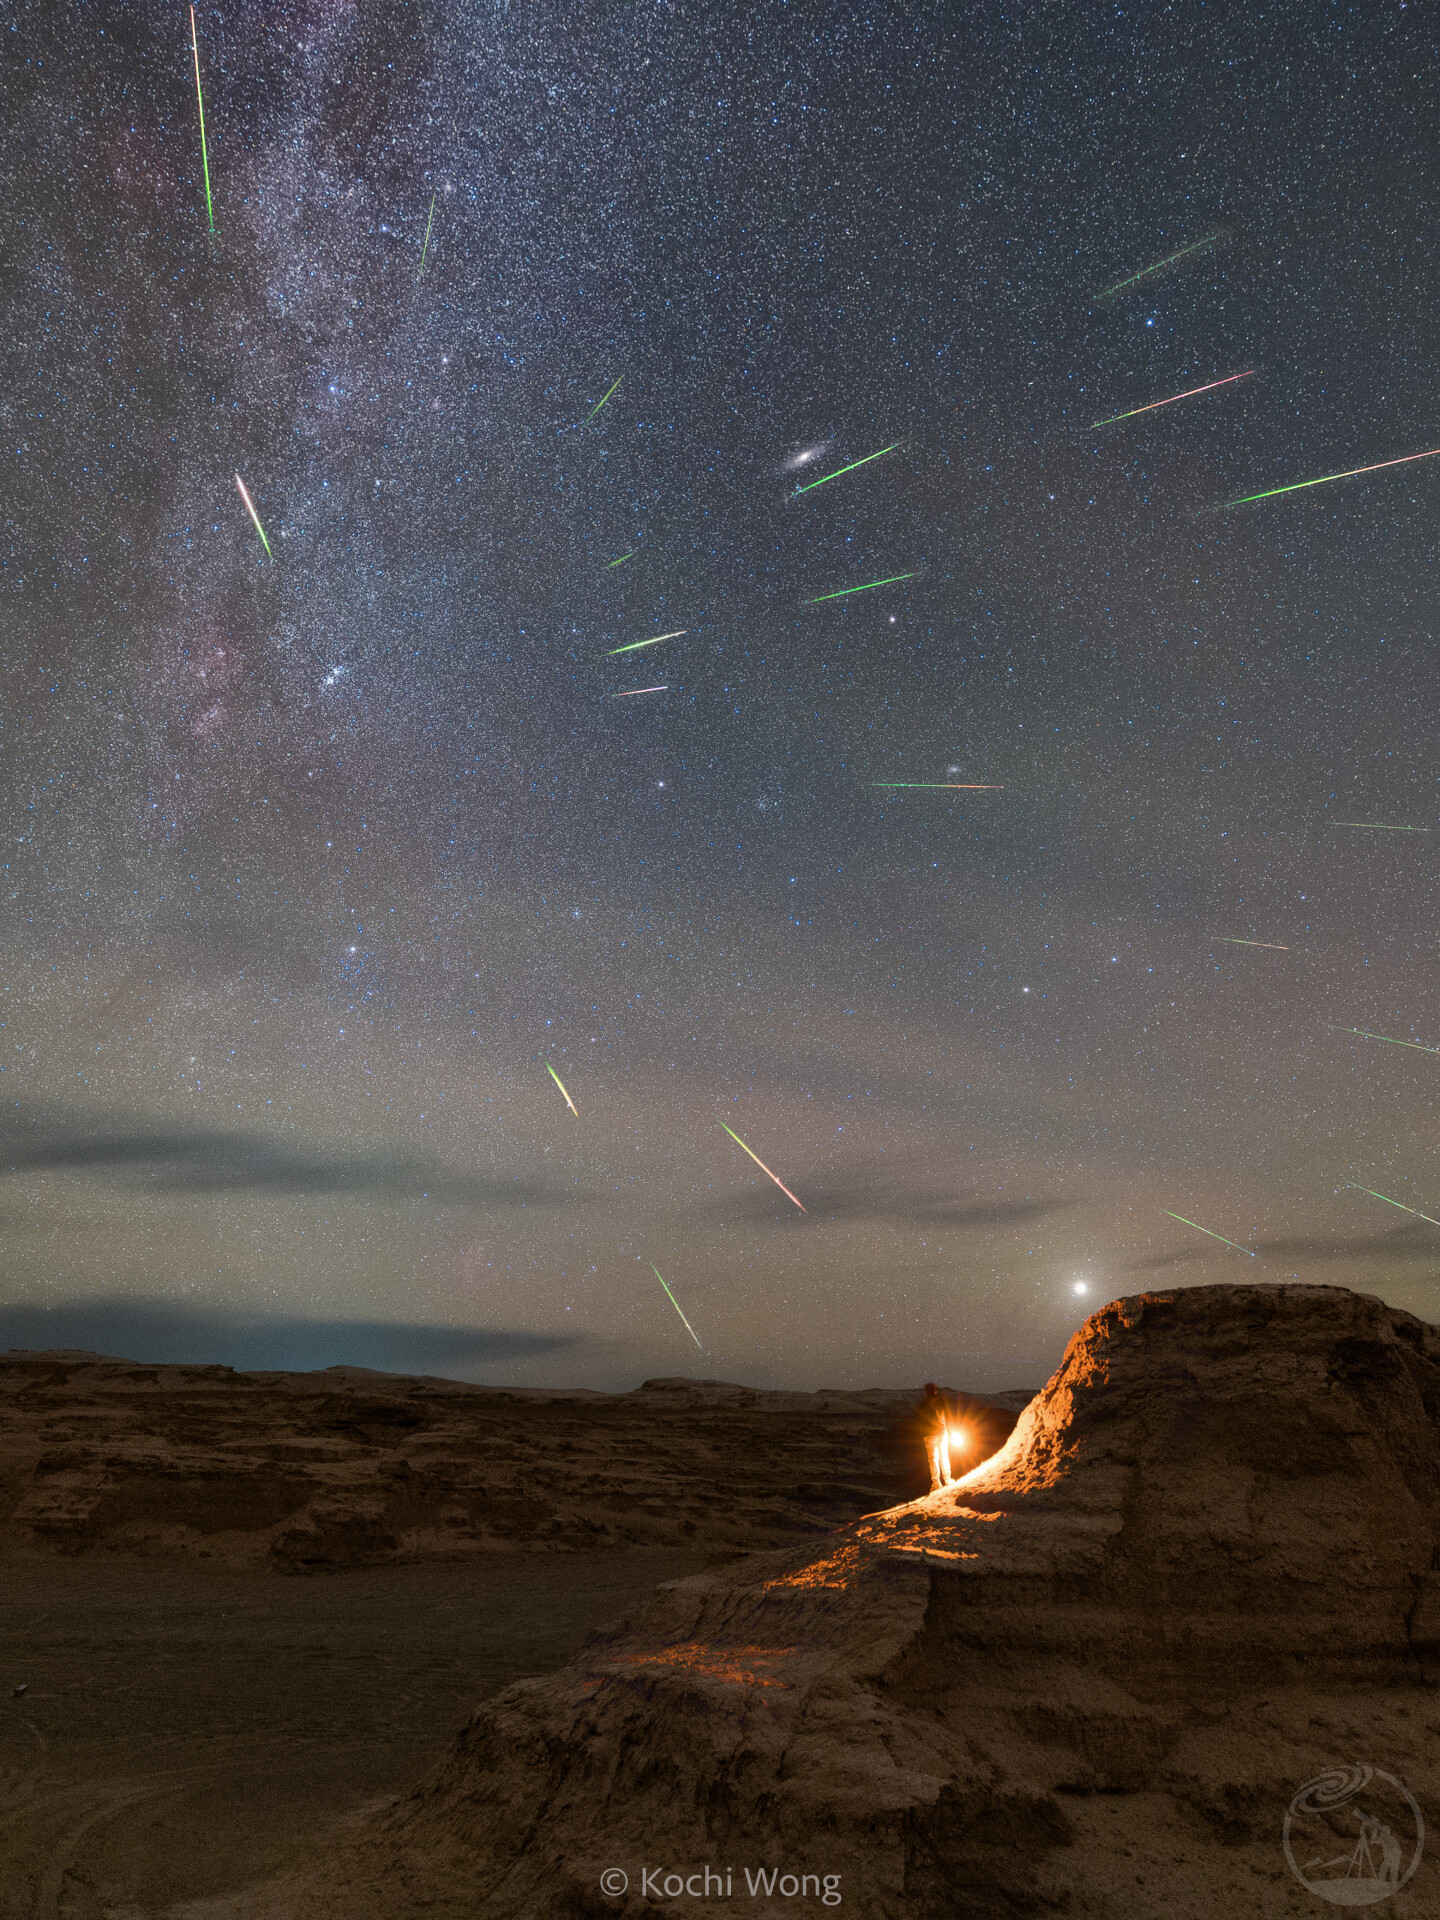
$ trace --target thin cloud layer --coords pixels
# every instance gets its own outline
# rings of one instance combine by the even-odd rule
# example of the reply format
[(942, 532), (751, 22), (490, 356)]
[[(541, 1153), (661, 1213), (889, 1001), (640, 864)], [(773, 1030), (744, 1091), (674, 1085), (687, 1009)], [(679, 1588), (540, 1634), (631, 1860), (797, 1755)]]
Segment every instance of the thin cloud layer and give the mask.
[(90, 1173), (122, 1180), (129, 1188), (163, 1193), (244, 1194), (280, 1197), (338, 1195), (395, 1200), (425, 1197), (439, 1204), (472, 1208), (573, 1206), (581, 1197), (576, 1191), (514, 1177), (507, 1180), (457, 1172), (432, 1162), (373, 1151), (328, 1154), (251, 1131), (196, 1128), (177, 1133), (123, 1123), (102, 1127), (56, 1123), (25, 1124), (12, 1121), (0, 1124), (0, 1175), (51, 1172)]
[[(1390, 1265), (1398, 1261), (1440, 1265), (1440, 1233), (1417, 1226), (1403, 1226), (1390, 1233), (1348, 1238), (1332, 1236), (1299, 1236), (1256, 1241), (1253, 1250), (1259, 1260), (1365, 1264), (1371, 1262)], [(1197, 1244), (1129, 1263), (1123, 1270), (1129, 1272), (1152, 1272), (1216, 1257), (1222, 1249)], [(1229, 1256), (1238, 1262), (1240, 1254)], [(1237, 1279), (1246, 1277), (1237, 1271)]]
[(289, 1317), (244, 1316), (156, 1299), (117, 1300), (89, 1298), (45, 1306), (27, 1303), (0, 1306), (0, 1350), (79, 1350), (146, 1362), (227, 1365), (243, 1371), (311, 1371), (341, 1364), (389, 1372), (475, 1379), (487, 1369), (554, 1354), (586, 1344), (575, 1336), (501, 1328), (474, 1328), (354, 1319), (327, 1321)]
[[(797, 1177), (791, 1181), (812, 1221), (840, 1224), (871, 1223), (957, 1232), (971, 1232), (1027, 1226), (1075, 1206), (1071, 1198), (1030, 1198), (1007, 1200), (929, 1189), (908, 1193), (893, 1183), (846, 1179), (844, 1185), (814, 1186)], [(751, 1191), (738, 1188), (727, 1196), (708, 1199), (703, 1210), (708, 1217), (735, 1223), (768, 1224), (785, 1214), (802, 1218), (778, 1190), (757, 1183)]]

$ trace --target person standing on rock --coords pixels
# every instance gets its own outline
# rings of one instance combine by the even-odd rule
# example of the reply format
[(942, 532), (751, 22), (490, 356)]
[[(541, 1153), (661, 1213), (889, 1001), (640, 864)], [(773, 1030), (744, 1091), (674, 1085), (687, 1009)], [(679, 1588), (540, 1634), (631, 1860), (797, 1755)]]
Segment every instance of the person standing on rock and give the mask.
[(935, 1383), (925, 1383), (924, 1400), (920, 1409), (931, 1481), (931, 1493), (954, 1483), (950, 1462), (950, 1409), (946, 1397)]

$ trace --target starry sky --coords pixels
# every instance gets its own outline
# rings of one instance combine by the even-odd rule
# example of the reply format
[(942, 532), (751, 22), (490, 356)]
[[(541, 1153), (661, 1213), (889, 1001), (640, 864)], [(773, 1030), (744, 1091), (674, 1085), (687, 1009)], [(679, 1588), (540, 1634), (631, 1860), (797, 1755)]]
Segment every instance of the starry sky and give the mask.
[[(1226, 1279), (1343, 1283), (1436, 1318), (1440, 1229), (1363, 1189), (1440, 1219), (1435, 1113), (1435, 620), (1440, 463), (1421, 460), (1228, 509), (1230, 499), (1439, 447), (1434, 25), (1416, 5), (655, 4), (227, 0), (195, 10), (215, 231), (208, 226), (188, 7), (20, 0), (3, 15), (0, 680), (5, 965), (0, 980), (0, 1342), (271, 1367), (359, 1363), (504, 1382), (618, 1387), (681, 1371), (766, 1385), (1039, 1384), (1086, 1313), (1121, 1292)], [(1241, 373), (1229, 385), (1101, 427), (1096, 421)], [(722, 1120), (787, 1184), (800, 1209), (727, 1137)]]

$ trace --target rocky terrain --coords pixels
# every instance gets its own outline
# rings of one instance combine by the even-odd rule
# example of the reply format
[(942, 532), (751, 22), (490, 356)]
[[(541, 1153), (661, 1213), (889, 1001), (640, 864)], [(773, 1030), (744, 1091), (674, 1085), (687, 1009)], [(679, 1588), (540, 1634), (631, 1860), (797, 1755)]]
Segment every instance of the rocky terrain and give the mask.
[[(156, 1920), (308, 1864), (339, 1822), (378, 1797), (394, 1801), (443, 1756), (478, 1703), (577, 1656), (588, 1634), (660, 1585), (760, 1547), (822, 1542), (837, 1525), (924, 1488), (923, 1450), (912, 1419), (917, 1393), (765, 1394), (712, 1382), (653, 1381), (631, 1395), (515, 1393), (341, 1369), (308, 1375), (238, 1375), (222, 1367), (148, 1366), (83, 1354), (8, 1354), (0, 1369), (0, 1920)], [(969, 1422), (999, 1445), (1028, 1393), (1006, 1405), (974, 1402)]]
[[(922, 1445), (913, 1418), (919, 1391), (765, 1393), (723, 1383), (656, 1380), (627, 1395), (499, 1390), (339, 1367), (312, 1374), (238, 1374), (222, 1366), (141, 1365), (87, 1354), (0, 1355), (0, 1557), (106, 1552), (189, 1558), (297, 1572), (472, 1557), (501, 1551), (556, 1552), (671, 1545), (720, 1557), (817, 1534), (926, 1486)], [(1031, 1394), (1025, 1391), (974, 1401), (974, 1423), (998, 1446)]]
[[(768, 1552), (664, 1585), (563, 1669), (515, 1684), (478, 1710), (446, 1759), (411, 1793), (373, 1811), (304, 1871), (192, 1912), (212, 1920), (458, 1920), (641, 1914), (657, 1906), (645, 1872), (731, 1872), (735, 1901), (750, 1914), (820, 1912), (827, 1879), (848, 1911), (894, 1920), (1058, 1914), (1113, 1920), (1320, 1912), (1284, 1863), (1281, 1828), (1296, 1788), (1328, 1768), (1368, 1764), (1408, 1782), (1434, 1829), (1440, 1803), (1440, 1331), (1365, 1295), (1299, 1286), (1208, 1286), (1122, 1299), (1090, 1318), (1003, 1448), (956, 1488), (859, 1519), (824, 1541)], [(1409, 1920), (1440, 1911), (1439, 1846), (1382, 1910)], [(798, 1895), (744, 1893), (754, 1868), (794, 1873)], [(694, 1888), (657, 1904), (704, 1912)]]

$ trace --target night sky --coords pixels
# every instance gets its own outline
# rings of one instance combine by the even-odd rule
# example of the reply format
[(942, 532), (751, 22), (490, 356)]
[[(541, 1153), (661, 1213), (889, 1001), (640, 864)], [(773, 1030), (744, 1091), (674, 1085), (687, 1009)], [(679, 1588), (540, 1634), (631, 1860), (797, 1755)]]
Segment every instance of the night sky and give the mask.
[[(3, 14), (0, 676), (5, 968), (0, 979), (0, 1343), (273, 1366), (359, 1363), (506, 1382), (621, 1386), (680, 1372), (772, 1385), (1039, 1384), (1093, 1307), (1151, 1285), (1290, 1279), (1354, 1286), (1435, 1319), (1440, 1229), (1359, 1189), (1440, 1218), (1435, 1055), (1336, 1028), (1440, 1048), (1435, 988), (1437, 459), (1214, 512), (1229, 499), (1440, 447), (1435, 32), (1419, 6), (660, 4), (208, 4), (196, 12), (215, 222), (209, 234), (187, 6), (20, 3)], [(1102, 428), (1093, 422), (1241, 372), (1246, 379)], [(724, 1133), (722, 1120), (796, 1193), (804, 1215)], [(887, 446), (893, 451), (806, 494), (796, 488)], [(904, 791), (876, 783), (953, 781), (998, 791)]]

